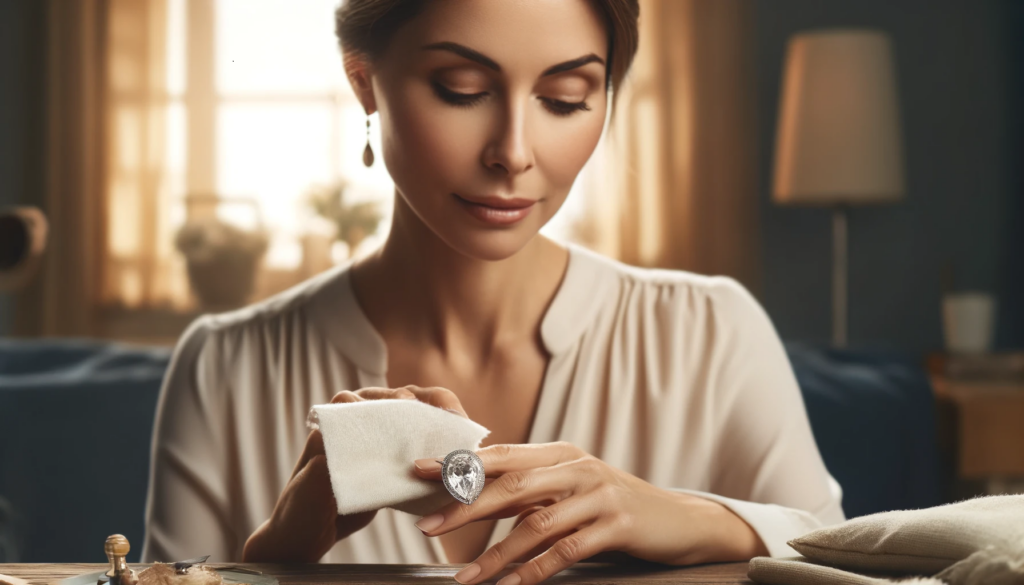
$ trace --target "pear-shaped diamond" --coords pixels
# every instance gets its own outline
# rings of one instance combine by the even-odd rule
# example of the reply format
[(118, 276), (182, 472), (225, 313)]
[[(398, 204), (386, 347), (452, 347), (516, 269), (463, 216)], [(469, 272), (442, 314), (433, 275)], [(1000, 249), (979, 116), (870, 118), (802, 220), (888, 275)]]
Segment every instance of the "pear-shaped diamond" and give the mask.
[(485, 475), (482, 461), (474, 452), (467, 450), (456, 450), (446, 456), (442, 466), (442, 478), (446, 488), (457, 499), (463, 503), (470, 504), (476, 500), (484, 486)]

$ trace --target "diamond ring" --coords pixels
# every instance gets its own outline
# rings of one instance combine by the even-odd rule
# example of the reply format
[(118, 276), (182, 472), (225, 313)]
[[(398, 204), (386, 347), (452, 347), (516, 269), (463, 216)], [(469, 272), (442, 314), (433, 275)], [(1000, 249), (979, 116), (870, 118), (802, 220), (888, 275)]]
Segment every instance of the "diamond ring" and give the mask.
[(470, 450), (460, 449), (449, 453), (443, 460), (441, 473), (444, 485), (450, 494), (461, 502), (468, 505), (473, 503), (477, 499), (485, 484), (485, 471), (482, 461), (477, 454)]

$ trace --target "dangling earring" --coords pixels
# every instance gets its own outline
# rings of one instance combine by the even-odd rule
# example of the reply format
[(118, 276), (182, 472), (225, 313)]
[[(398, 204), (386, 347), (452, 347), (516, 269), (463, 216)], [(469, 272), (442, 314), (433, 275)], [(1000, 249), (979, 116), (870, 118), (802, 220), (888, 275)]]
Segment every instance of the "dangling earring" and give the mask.
[(367, 135), (367, 143), (363, 153), (363, 162), (366, 167), (371, 167), (374, 161), (374, 155), (370, 143), (370, 121), (368, 116), (366, 121)]

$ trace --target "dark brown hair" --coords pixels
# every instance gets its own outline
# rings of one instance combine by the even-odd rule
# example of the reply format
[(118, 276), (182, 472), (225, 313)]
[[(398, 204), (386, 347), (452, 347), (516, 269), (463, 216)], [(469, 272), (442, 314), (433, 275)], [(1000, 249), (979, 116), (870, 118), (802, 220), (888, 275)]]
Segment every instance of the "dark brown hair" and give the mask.
[[(419, 13), (427, 0), (347, 0), (336, 10), (336, 34), (344, 53), (354, 52), (375, 59), (383, 53), (396, 30)], [(636, 53), (639, 39), (638, 34), (639, 0), (589, 0), (605, 19), (608, 36), (609, 63), (607, 67), (606, 86), (612, 88), (617, 93)]]

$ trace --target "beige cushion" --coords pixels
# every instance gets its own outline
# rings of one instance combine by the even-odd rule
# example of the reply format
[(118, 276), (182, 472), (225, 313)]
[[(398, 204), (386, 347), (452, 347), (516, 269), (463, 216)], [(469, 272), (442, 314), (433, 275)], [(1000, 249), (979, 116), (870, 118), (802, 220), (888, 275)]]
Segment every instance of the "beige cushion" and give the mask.
[(986, 549), (954, 564), (933, 577), (902, 578), (898, 579), (858, 574), (835, 568), (815, 564), (804, 557), (779, 558), (759, 557), (751, 560), (748, 575), (753, 581), (762, 585), (975, 585), (1024, 585), (1024, 549), (1015, 557)]
[(1024, 552), (1024, 494), (978, 498), (948, 505), (920, 510), (886, 512), (858, 518), (833, 526), (820, 529), (788, 542), (790, 546), (808, 558), (818, 563), (839, 568), (860, 571), (899, 572), (908, 574), (933, 575), (979, 551), (988, 550), (997, 556), (1015, 559)]
[(992, 549), (986, 549), (975, 553), (965, 559), (954, 564), (940, 573), (936, 577), (951, 585), (1019, 585), (1024, 584), (1024, 542), (1020, 542), (1018, 550), (998, 552)]
[[(885, 578), (862, 575), (824, 566), (813, 564), (803, 557), (783, 558), (758, 557), (751, 560), (747, 576), (757, 583), (765, 585), (889, 585), (897, 583), (897, 581)], [(943, 581), (931, 578), (916, 578), (908, 580), (898, 580), (899, 585), (946, 585)]]

